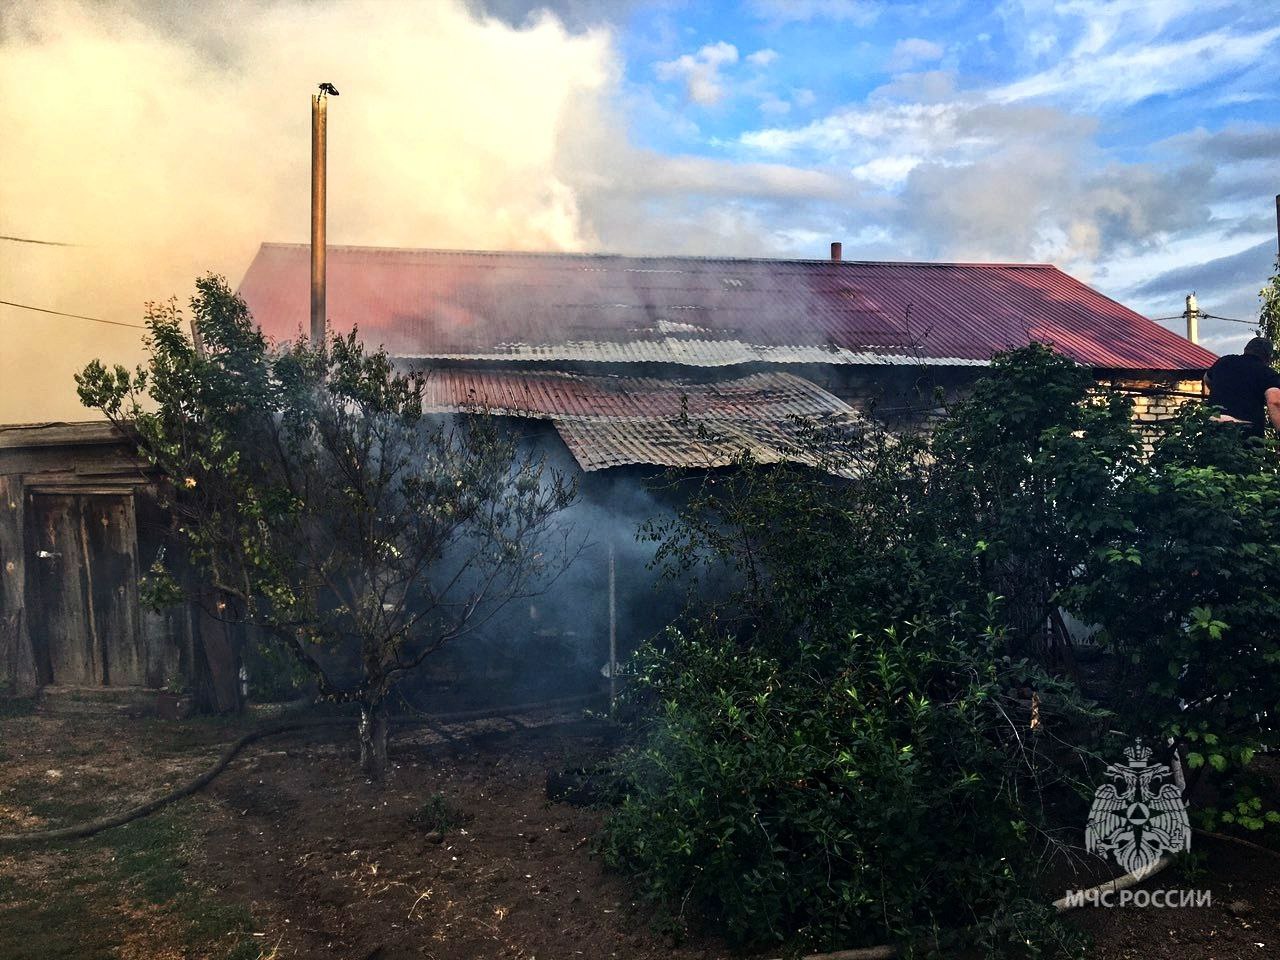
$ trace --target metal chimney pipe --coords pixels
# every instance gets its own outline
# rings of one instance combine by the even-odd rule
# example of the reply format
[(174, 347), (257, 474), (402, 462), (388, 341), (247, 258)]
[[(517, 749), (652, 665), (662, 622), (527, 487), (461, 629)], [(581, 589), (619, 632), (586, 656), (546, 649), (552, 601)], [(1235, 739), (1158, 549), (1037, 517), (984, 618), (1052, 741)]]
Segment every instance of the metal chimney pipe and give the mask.
[(835, 241), (830, 243), (830, 259), (837, 262), (842, 260), (842, 243), (838, 241)]
[(310, 338), (313, 346), (323, 346), (326, 340), (326, 152), (327, 95), (312, 96), (312, 166), (311, 189), (311, 293)]

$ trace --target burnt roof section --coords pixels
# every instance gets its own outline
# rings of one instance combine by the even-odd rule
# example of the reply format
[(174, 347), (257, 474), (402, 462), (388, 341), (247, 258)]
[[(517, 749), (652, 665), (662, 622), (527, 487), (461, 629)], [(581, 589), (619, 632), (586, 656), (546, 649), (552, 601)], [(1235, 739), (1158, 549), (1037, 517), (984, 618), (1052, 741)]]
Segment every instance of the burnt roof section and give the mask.
[[(1216, 356), (1049, 265), (730, 259), (444, 251), (332, 246), (328, 248), (328, 310), (332, 328), (343, 333), (358, 325), (366, 339), (403, 358), (511, 361), (653, 362), (702, 367), (755, 362), (861, 364), (984, 364), (1000, 351), (1040, 341), (1083, 365), (1110, 370), (1200, 371)], [(262, 244), (239, 289), (265, 332), (276, 339), (293, 339), (307, 326), (309, 315), (309, 249), (306, 244)]]
[(718, 383), (687, 383), (663, 379), (504, 370), (440, 369), (426, 375), (423, 408), (432, 413), (477, 412), (550, 420), (581, 468), (586, 471), (641, 464), (675, 467), (702, 468), (726, 466), (747, 451), (757, 462), (814, 462), (803, 439), (807, 431), (822, 429), (826, 438), (857, 440), (871, 425), (846, 403), (807, 380), (789, 373), (762, 373)]

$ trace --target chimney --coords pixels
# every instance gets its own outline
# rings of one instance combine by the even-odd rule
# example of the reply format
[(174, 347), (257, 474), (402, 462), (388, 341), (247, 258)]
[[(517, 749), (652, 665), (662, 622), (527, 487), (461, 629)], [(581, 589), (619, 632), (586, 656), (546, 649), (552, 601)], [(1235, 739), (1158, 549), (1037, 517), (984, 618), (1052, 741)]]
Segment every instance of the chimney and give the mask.
[(830, 246), (830, 259), (834, 262), (842, 261), (842, 243), (838, 241), (833, 241)]
[(1198, 299), (1193, 291), (1185, 298), (1186, 308), (1183, 316), (1186, 321), (1186, 338), (1193, 344), (1199, 344), (1199, 329), (1198, 322), (1201, 315), (1198, 306)]
[(317, 350), (326, 346), (327, 296), (326, 269), (326, 216), (327, 94), (322, 88), (321, 95), (312, 96), (311, 245), (310, 345)]

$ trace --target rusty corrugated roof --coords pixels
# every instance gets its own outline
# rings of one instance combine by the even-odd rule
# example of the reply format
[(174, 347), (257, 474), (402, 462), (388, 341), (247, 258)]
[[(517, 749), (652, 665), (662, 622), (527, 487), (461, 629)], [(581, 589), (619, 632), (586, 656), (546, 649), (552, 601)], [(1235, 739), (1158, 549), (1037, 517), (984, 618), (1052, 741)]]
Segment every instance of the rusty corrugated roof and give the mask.
[[(368, 340), (403, 358), (522, 361), (655, 362), (693, 366), (718, 366), (752, 362), (866, 364), (886, 363), (983, 364), (999, 351), (1040, 341), (1083, 364), (1100, 369), (1199, 371), (1213, 363), (1214, 355), (1046, 264), (882, 263), (464, 252), (334, 246), (328, 250), (328, 309), (333, 329), (347, 331), (357, 324)], [(265, 332), (279, 340), (294, 337), (309, 324), (309, 256), (306, 244), (263, 244), (239, 288)]]
[(432, 413), (477, 411), (550, 420), (584, 471), (636, 464), (682, 467), (716, 467), (731, 464), (745, 449), (759, 462), (810, 461), (800, 440), (805, 430), (815, 425), (856, 436), (868, 425), (848, 404), (807, 380), (789, 373), (763, 373), (718, 383), (688, 383), (661, 379), (502, 370), (439, 369), (427, 374), (423, 408)]

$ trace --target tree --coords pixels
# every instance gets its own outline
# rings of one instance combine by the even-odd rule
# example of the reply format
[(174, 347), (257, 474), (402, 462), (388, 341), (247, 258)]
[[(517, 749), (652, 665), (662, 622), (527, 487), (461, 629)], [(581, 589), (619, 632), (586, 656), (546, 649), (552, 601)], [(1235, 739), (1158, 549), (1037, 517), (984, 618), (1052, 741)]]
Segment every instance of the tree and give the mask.
[(217, 616), (252, 623), (308, 670), (323, 701), (359, 704), (360, 766), (375, 780), (387, 775), (388, 695), (397, 683), (440, 647), (478, 629), (511, 600), (528, 595), (568, 560), (567, 535), (556, 517), (576, 496), (575, 486), (526, 449), (493, 417), (461, 415), (443, 423), (423, 415), (421, 378), (395, 371), (386, 352), (365, 350), (354, 332), (319, 346), (304, 340), (276, 348), (257, 330), (246, 306), (221, 277), (206, 276), (192, 299), (194, 345), (183, 333), (176, 303), (148, 309), (150, 363), (133, 371), (92, 362), (77, 377), (80, 397), (135, 439), (138, 450), (171, 481), (168, 503), (190, 574), (164, 563), (151, 569), (146, 590), (155, 603), (183, 595), (208, 602)]
[(1140, 459), (1142, 446), (1131, 420), (1132, 402), (1123, 394), (1097, 390), (1090, 371), (1038, 344), (995, 357), (990, 374), (976, 384), (970, 396), (955, 406), (931, 439), (930, 485), (918, 509), (931, 518), (932, 536), (952, 539), (971, 556), (984, 591), (1003, 596), (1005, 624), (1013, 651), (1051, 659), (1059, 653), (1048, 625), (1053, 622), (1060, 602), (1059, 592), (1072, 582), (1116, 513), (1121, 481)]
[[(1259, 292), (1260, 305), (1258, 334), (1280, 343), (1280, 256), (1276, 262), (1276, 269), (1266, 285)], [(1280, 357), (1275, 362), (1280, 370)]]

